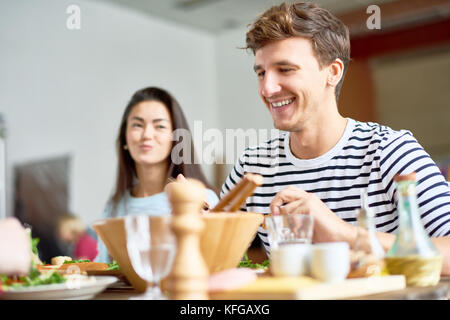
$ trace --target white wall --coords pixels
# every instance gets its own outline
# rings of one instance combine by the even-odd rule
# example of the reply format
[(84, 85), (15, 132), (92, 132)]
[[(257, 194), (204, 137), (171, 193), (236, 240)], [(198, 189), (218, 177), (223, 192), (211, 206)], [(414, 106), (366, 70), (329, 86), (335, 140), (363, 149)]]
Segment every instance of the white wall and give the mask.
[(245, 39), (246, 29), (242, 28), (227, 32), (222, 34), (216, 38), (217, 54), (217, 62), (218, 68), (217, 73), (219, 90), (218, 94), (220, 121), (221, 128), (273, 128), (271, 116), (262, 101), (258, 95), (257, 86), (257, 77), (253, 70), (254, 60), (254, 54), (249, 50), (239, 49), (245, 46)]
[(81, 30), (70, 30), (66, 29), (66, 8), (73, 1), (57, 0), (45, 0), (35, 1), (17, 0), (0, 2), (0, 113), (4, 114), (8, 128), (8, 194), (10, 211), (12, 202), (12, 167), (19, 163), (68, 154), (73, 154), (70, 197), (70, 209), (89, 223), (99, 218), (112, 189), (116, 172), (116, 160), (114, 145), (120, 118), (127, 102), (135, 90), (150, 85), (162, 86), (172, 92), (179, 101), (192, 127), (194, 120), (202, 119), (207, 127), (217, 127), (215, 43), (211, 36), (107, 4), (76, 1), (81, 9)]
[[(246, 28), (240, 28), (221, 34), (216, 38), (217, 56), (217, 62), (218, 68), (217, 72), (218, 98), (218, 114), (220, 118), (219, 125), (220, 129), (225, 133), (225, 129), (255, 129), (259, 131), (263, 130), (267, 130), (267, 138), (270, 138), (271, 131), (273, 128), (273, 123), (269, 112), (264, 104), (258, 94), (257, 77), (253, 70), (254, 60), (254, 54), (249, 50), (239, 49), (245, 46), (245, 40)], [(233, 150), (227, 149), (226, 152), (234, 155), (234, 163), (241, 154), (244, 148), (237, 145)], [(265, 142), (264, 136), (260, 137), (258, 131), (258, 142)], [(228, 170), (231, 170), (232, 165), (228, 165)]]

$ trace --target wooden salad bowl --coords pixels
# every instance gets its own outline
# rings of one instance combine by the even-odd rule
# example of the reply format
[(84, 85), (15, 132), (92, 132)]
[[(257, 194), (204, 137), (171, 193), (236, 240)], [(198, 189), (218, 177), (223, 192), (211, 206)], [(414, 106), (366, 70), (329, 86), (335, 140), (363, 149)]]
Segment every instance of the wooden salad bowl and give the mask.
[[(202, 254), (210, 274), (236, 267), (255, 237), (258, 227), (263, 223), (264, 219), (263, 214), (244, 212), (215, 212), (213, 213), (202, 213), (201, 216), (204, 223), (204, 228), (201, 234), (200, 241), (200, 245)], [(144, 292), (147, 287), (146, 281), (137, 275), (132, 265), (127, 251), (124, 218), (111, 218), (98, 221), (93, 224), (93, 228), (105, 245), (109, 253), (119, 266), (122, 273), (128, 280), (133, 287), (139, 292)], [(156, 225), (161, 217), (153, 216), (149, 217), (151, 226)]]

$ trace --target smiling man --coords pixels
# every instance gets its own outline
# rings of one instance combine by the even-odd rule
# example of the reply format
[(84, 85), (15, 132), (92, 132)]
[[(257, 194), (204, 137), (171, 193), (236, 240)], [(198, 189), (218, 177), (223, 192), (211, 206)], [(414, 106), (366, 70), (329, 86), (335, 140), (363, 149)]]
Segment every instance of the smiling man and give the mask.
[[(268, 214), (299, 212), (314, 216), (314, 242), (345, 241), (352, 246), (356, 238), (356, 209), (361, 207), (360, 191), (367, 191), (369, 204), (374, 212), (377, 235), (385, 251), (391, 247), (395, 238), (394, 231), (398, 228), (397, 197), (393, 180), (395, 175), (416, 172), (418, 201), (421, 221), (434, 244), (444, 255), (443, 274), (450, 274), (450, 187), (436, 165), (409, 131), (403, 130), (398, 131), (375, 123), (366, 123), (341, 116), (337, 105), (339, 94), (350, 59), (350, 45), (348, 29), (341, 21), (327, 11), (311, 3), (299, 3), (274, 6), (257, 19), (251, 26), (246, 36), (247, 48), (252, 50), (255, 56), (254, 69), (258, 79), (258, 92), (273, 119), (274, 127), (283, 131), (280, 136), (255, 147), (246, 149), (223, 185), (221, 195), (225, 195), (247, 172), (261, 174), (264, 178), (264, 184), (256, 189), (254, 194), (248, 198), (243, 210)], [(269, 246), (265, 230), (260, 228), (258, 232), (267, 250)]]

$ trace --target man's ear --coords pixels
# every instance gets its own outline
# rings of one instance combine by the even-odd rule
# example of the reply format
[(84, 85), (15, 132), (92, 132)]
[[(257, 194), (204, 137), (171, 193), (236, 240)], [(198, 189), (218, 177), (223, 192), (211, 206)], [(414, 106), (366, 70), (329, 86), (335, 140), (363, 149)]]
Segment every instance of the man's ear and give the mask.
[(327, 84), (333, 87), (336, 87), (342, 77), (344, 69), (344, 64), (341, 59), (337, 58), (327, 67), (328, 73), (328, 75)]

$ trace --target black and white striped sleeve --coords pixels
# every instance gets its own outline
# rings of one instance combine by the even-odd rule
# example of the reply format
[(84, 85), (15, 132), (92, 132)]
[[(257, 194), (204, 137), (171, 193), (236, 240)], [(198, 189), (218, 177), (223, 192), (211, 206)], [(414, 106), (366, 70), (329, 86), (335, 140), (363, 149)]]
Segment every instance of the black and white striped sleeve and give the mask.
[[(245, 173), (244, 167), (245, 165), (245, 154), (243, 154), (238, 160), (226, 179), (221, 189), (220, 196), (220, 198), (223, 198), (236, 184), (240, 182)], [(245, 203), (241, 209), (243, 211), (247, 211), (246, 207)]]
[(421, 220), (428, 234), (432, 237), (446, 236), (450, 235), (450, 188), (444, 177), (437, 166), (428, 154), (409, 131), (402, 130), (386, 137), (380, 147), (380, 163), (382, 183), (393, 204), (397, 202), (397, 198), (394, 181), (394, 177), (397, 173), (408, 174), (412, 172), (416, 172), (417, 187), (416, 187), (419, 210)]

